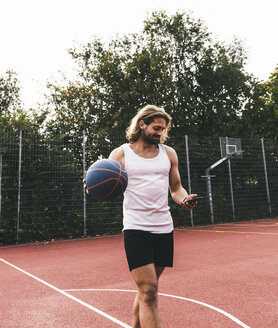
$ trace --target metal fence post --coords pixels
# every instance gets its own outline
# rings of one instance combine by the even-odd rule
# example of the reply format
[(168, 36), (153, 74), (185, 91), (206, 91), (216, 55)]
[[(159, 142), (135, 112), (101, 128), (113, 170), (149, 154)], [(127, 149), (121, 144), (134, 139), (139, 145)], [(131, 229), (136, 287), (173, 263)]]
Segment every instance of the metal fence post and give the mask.
[(266, 163), (265, 152), (264, 144), (264, 140), (262, 137), (261, 140), (262, 154), (264, 166), (265, 179), (266, 189), (268, 203), (268, 207), (270, 215), (272, 215), (271, 203), (270, 196), (268, 180), (268, 176)]
[(1, 228), (1, 212), (2, 206), (1, 208), (2, 202), (2, 155), (0, 155), (0, 230)]
[[(185, 135), (186, 154), (187, 169), (188, 181), (188, 191), (190, 195), (191, 193), (191, 182), (190, 167), (189, 152), (188, 141), (188, 137), (189, 136)], [(191, 224), (192, 227), (194, 225), (193, 218), (193, 210), (190, 210)]]
[[(83, 189), (83, 209), (84, 227), (84, 237), (88, 236), (87, 235), (87, 219), (86, 202), (86, 192), (84, 188)], [(83, 176), (85, 179), (86, 163), (86, 137), (85, 130), (83, 130)]]
[(22, 130), (20, 127), (19, 140), (19, 155), (18, 174), (18, 195), (17, 214), (17, 234), (16, 238), (17, 244), (19, 241), (19, 237), (20, 219), (20, 210), (21, 186), (21, 176), (22, 158)]

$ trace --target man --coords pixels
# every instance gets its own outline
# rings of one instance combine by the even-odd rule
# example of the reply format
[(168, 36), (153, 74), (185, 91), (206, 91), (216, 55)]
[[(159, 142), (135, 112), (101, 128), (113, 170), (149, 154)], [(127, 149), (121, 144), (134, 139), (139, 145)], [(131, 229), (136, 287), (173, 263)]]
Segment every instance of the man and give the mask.
[(194, 209), (197, 202), (187, 203), (198, 195), (196, 194), (189, 195), (182, 186), (178, 166), (178, 158), (176, 152), (171, 147), (161, 144), (166, 140), (171, 121), (171, 117), (163, 109), (152, 105), (148, 105), (139, 111), (132, 121), (126, 135), (129, 142), (112, 151), (109, 158), (118, 161), (126, 168), (128, 176), (128, 185), (124, 195), (123, 211), (124, 215), (123, 224), (124, 237), (126, 254), (131, 274), (137, 286), (137, 293), (133, 307), (133, 328), (159, 328), (163, 326), (157, 306), (158, 279), (166, 267), (173, 267), (173, 223), (168, 204), (168, 194), (169, 190), (174, 201), (186, 210)]

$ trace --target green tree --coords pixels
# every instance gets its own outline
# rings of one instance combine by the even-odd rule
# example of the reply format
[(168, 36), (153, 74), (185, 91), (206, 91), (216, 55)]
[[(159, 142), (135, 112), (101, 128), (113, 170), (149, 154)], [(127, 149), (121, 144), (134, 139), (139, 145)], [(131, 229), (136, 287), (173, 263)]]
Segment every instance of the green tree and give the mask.
[(11, 71), (7, 71), (3, 76), (0, 76), (0, 115), (16, 109), (21, 106), (20, 96), (20, 92), (19, 83), (15, 72)]
[(272, 73), (269, 79), (266, 83), (266, 100), (267, 104), (270, 104), (276, 107), (276, 112), (278, 108), (278, 64), (274, 72), (275, 73)]
[(265, 116), (264, 116), (266, 128), (265, 131), (269, 132), (265, 134), (266, 138), (268, 136), (271, 138), (275, 138), (273, 139), (278, 140), (278, 65), (275, 70), (271, 75), (269, 79), (265, 84), (265, 93), (264, 100), (266, 105), (265, 112)]
[(12, 71), (8, 71), (2, 76), (0, 76), (0, 127), (2, 131), (12, 131), (12, 123), (16, 114), (20, 108), (22, 104), (20, 98), (20, 91), (19, 82), (16, 73)]
[(165, 12), (155, 12), (145, 20), (143, 31), (138, 34), (129, 35), (113, 40), (107, 45), (97, 39), (77, 49), (71, 49), (70, 54), (78, 65), (78, 81), (67, 81), (64, 86), (49, 85), (51, 92), (48, 106), (53, 108), (56, 115), (54, 120), (50, 122), (49, 129), (53, 133), (57, 133), (61, 130), (67, 131), (67, 135), (81, 135), (81, 131), (85, 129), (92, 140), (109, 133), (122, 134), (137, 109), (149, 103), (163, 106), (173, 116), (173, 123), (176, 133), (182, 134), (215, 135), (234, 135), (236, 127), (245, 104), (251, 93), (250, 77), (244, 70), (245, 61), (246, 57), (241, 43), (235, 40), (232, 44), (227, 45), (213, 40), (207, 29), (201, 21), (193, 19), (185, 13), (178, 13), (169, 17)]
[(269, 79), (265, 82), (255, 83), (253, 89), (252, 96), (248, 102), (243, 113), (240, 124), (241, 134), (243, 136), (263, 137), (268, 138), (274, 140), (278, 140), (278, 65), (275, 71), (271, 74)]
[[(8, 243), (15, 242), (16, 234), (17, 212), (18, 176), (19, 148), (19, 130), (23, 129), (22, 173), (23, 188), (21, 190), (21, 202), (24, 206), (29, 203), (25, 208), (26, 216), (25, 214), (26, 221), (30, 221), (31, 215), (27, 216), (34, 209), (35, 203), (35, 198), (41, 199), (44, 195), (36, 190), (33, 191), (29, 186), (45, 186), (49, 185), (48, 178), (41, 174), (46, 165), (48, 158), (37, 158), (36, 154), (43, 153), (35, 143), (41, 144), (41, 148), (50, 149), (45, 144), (44, 135), (39, 131), (46, 118), (47, 112), (37, 113), (33, 110), (24, 111), (20, 96), (20, 88), (16, 73), (8, 70), (4, 75), (0, 77), (0, 153), (2, 161), (1, 174), (1, 191), (2, 195), (1, 202), (0, 225), (0, 243)], [(28, 234), (35, 229), (31, 227), (28, 233), (27, 232), (23, 218), (21, 216), (21, 233)], [(41, 232), (37, 231), (38, 235)]]
[(47, 110), (43, 109), (40, 112), (34, 109), (29, 109), (28, 111), (23, 109), (23, 104), (21, 100), (20, 85), (17, 75), (14, 71), (8, 71), (2, 76), (0, 76), (0, 128), (4, 131), (10, 131), (15, 130), (16, 135), (19, 128), (36, 131), (38, 132), (41, 127), (44, 123), (46, 119), (48, 114), (49, 114)]
[(185, 131), (189, 134), (204, 135), (222, 135), (234, 133), (234, 128), (246, 100), (250, 94), (250, 77), (244, 70), (246, 56), (240, 42), (236, 40), (229, 45), (213, 41), (211, 36), (201, 21), (192, 19), (189, 15), (179, 14), (169, 17), (163, 12), (153, 14), (149, 20), (145, 22), (145, 30), (149, 36), (149, 42), (157, 49), (165, 49), (168, 54), (168, 65), (172, 79), (172, 102), (169, 109), (173, 117), (173, 124), (182, 135)]

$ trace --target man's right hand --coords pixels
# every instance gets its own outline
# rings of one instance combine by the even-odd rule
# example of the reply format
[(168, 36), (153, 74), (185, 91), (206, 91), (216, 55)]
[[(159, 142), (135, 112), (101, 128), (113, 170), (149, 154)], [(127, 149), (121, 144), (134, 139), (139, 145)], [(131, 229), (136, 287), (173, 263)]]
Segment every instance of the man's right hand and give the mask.
[[(87, 194), (89, 194), (88, 189), (87, 191), (86, 180), (85, 178), (82, 180), (84, 189)], [(85, 171), (84, 175), (86, 178), (87, 172), (87, 171)]]

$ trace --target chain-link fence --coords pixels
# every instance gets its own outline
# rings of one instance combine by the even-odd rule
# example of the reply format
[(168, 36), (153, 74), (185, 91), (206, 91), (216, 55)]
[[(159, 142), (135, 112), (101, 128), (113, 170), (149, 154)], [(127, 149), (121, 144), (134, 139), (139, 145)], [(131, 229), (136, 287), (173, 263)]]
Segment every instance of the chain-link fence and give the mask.
[[(107, 158), (112, 150), (125, 142), (124, 136), (113, 136), (101, 137), (93, 141), (84, 135), (76, 136), (70, 138), (62, 134), (55, 139), (41, 135), (36, 135), (21, 130), (18, 134), (9, 134), (1, 133), (0, 148), (0, 245), (30, 242), (64, 238), (74, 238), (104, 234), (119, 233), (122, 228), (122, 199), (108, 203), (94, 202), (85, 197), (82, 182), (84, 170), (99, 158)], [(278, 216), (278, 146), (269, 140), (257, 139), (240, 139), (243, 152), (242, 158), (226, 158), (218, 165), (211, 169), (209, 175), (207, 170), (224, 157), (220, 151), (219, 138), (211, 138), (184, 136), (175, 136), (173, 130), (167, 144), (175, 149), (179, 158), (179, 166), (182, 182), (187, 190), (204, 197), (193, 211), (187, 212), (169, 198), (172, 216), (176, 227), (246, 220)]]

